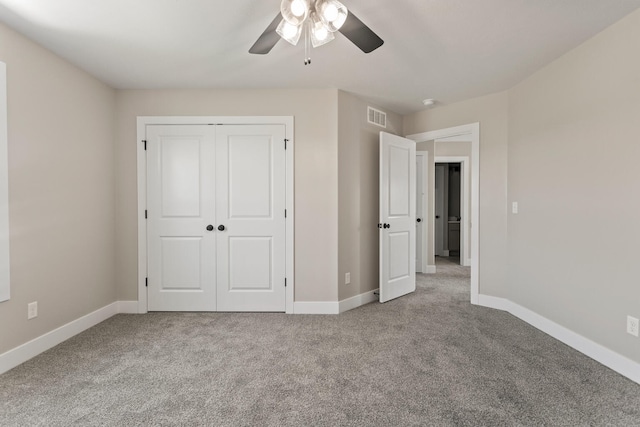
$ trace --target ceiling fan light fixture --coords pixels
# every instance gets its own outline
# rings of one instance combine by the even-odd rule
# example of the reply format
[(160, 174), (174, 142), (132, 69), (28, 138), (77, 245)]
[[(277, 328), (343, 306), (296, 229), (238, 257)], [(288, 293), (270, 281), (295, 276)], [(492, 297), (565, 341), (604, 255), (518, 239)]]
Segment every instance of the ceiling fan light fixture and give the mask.
[(317, 0), (315, 8), (326, 28), (332, 32), (338, 31), (346, 21), (348, 14), (347, 8), (338, 0)]
[(335, 37), (332, 32), (330, 32), (319, 18), (318, 18), (316, 13), (311, 13), (310, 17), (311, 21), (311, 43), (314, 48), (321, 46), (335, 39)]
[(286, 21), (292, 25), (297, 26), (303, 23), (307, 18), (309, 14), (311, 7), (310, 0), (282, 0), (280, 9), (282, 16)]
[(277, 34), (283, 39), (293, 45), (297, 45), (302, 33), (302, 25), (293, 25), (284, 19), (283, 18), (276, 29)]

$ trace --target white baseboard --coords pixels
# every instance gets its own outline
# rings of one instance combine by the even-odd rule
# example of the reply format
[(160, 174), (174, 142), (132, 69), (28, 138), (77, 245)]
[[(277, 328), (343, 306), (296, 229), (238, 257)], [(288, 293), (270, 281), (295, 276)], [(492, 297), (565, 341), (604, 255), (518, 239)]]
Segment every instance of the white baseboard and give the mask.
[(465, 258), (463, 264), (463, 266), (468, 267), (472, 266), (471, 265), (471, 259), (469, 258)]
[(510, 306), (508, 305), (511, 303), (509, 300), (502, 298), (487, 295), (479, 294), (478, 297), (478, 301), (477, 305), (490, 308), (506, 311), (509, 311)]
[(118, 313), (119, 302), (115, 302), (104, 307), (66, 324), (45, 334), (0, 355), (0, 375), (49, 349), (86, 330), (96, 325)]
[(118, 304), (118, 308), (117, 313), (122, 314), (138, 314), (139, 312), (138, 305), (138, 301), (118, 301), (117, 304)]
[(339, 314), (339, 302), (307, 302), (299, 301), (294, 303), (293, 310), (294, 314)]
[(376, 289), (339, 301), (339, 314), (356, 308), (371, 302), (378, 301), (379, 297), (374, 293), (378, 293), (378, 289)]
[(378, 295), (373, 294), (379, 290), (375, 289), (338, 302), (294, 302), (294, 314), (339, 314), (347, 311), (378, 300)]
[(635, 382), (640, 384), (640, 364), (584, 337), (536, 313), (509, 300), (485, 295), (479, 295), (478, 305), (502, 310), (506, 311), (538, 329), (591, 358)]

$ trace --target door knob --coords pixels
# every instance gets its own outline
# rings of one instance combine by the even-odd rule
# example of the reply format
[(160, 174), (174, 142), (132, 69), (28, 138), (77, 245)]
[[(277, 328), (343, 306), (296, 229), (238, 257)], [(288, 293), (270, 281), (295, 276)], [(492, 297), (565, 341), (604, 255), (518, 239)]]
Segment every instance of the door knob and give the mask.
[(383, 223), (383, 228), (387, 229), (390, 228), (390, 224), (385, 223), (384, 225)]
[(435, 218), (438, 219), (441, 217), (438, 215), (436, 215)]
[(208, 225), (206, 228), (207, 231), (211, 231), (214, 230), (214, 226), (212, 225)]
[(225, 230), (225, 226), (223, 225), (219, 225), (218, 228), (219, 231), (223, 231)]
[(417, 218), (417, 222), (419, 223), (423, 221), (422, 220), (421, 218)]

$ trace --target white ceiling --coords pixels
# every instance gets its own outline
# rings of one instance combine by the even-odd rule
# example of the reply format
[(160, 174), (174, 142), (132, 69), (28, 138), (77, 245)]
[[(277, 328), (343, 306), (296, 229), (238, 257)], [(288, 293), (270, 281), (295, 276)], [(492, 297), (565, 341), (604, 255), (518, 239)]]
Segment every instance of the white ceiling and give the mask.
[(382, 47), (367, 55), (340, 34), (330, 43), (312, 51), (312, 64), (305, 67), (302, 43), (294, 47), (281, 40), (267, 56), (249, 54), (248, 49), (278, 13), (280, 0), (0, 0), (0, 20), (115, 88), (337, 88), (351, 92), (400, 114), (414, 112), (425, 108), (420, 101), (432, 97), (445, 104), (507, 89), (640, 6), (639, 0), (343, 0), (344, 4), (386, 42)]

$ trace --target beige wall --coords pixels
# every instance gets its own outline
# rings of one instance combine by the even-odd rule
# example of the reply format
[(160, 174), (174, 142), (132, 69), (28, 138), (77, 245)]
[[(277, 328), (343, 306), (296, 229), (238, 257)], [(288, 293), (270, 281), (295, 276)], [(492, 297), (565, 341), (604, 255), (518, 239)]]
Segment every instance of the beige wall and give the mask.
[(519, 215), (509, 215), (508, 240), (509, 244), (508, 275), (512, 300), (575, 332), (640, 363), (640, 340), (625, 333), (626, 315), (640, 316), (640, 280), (638, 276), (638, 242), (640, 238), (640, 222), (636, 221), (640, 208), (640, 170), (637, 166), (640, 153), (640, 57), (637, 50), (640, 37), (640, 11), (636, 11), (619, 22), (526, 80), (509, 91), (509, 202), (519, 201)]
[[(114, 272), (114, 210), (113, 132), (114, 124), (115, 92), (87, 74), (0, 24), (0, 60), (7, 63), (9, 187), (11, 300), (0, 303), (0, 354), (115, 301)], [(27, 322), (27, 303), (38, 300), (39, 316)]]
[[(339, 241), (338, 254), (338, 294), (340, 301), (378, 288), (379, 282), (379, 232), (377, 226), (379, 219), (379, 139), (380, 131), (401, 135), (402, 120), (399, 115), (389, 112), (378, 106), (370, 104), (348, 93), (342, 91), (338, 92), (338, 196), (339, 204), (338, 217), (339, 221), (338, 230)], [(387, 113), (387, 129), (367, 123), (367, 105)], [(345, 276), (347, 272), (351, 272), (351, 284), (345, 285)]]
[[(506, 279), (506, 267), (507, 245), (506, 241), (507, 169), (507, 143), (508, 95), (506, 91), (412, 114), (404, 117), (403, 134), (408, 135), (479, 122), (480, 129), (480, 219), (479, 290), (481, 294), (502, 297), (508, 296), (508, 289)], [(425, 142), (417, 145), (419, 150), (433, 150)], [(429, 173), (430, 182), (434, 182), (433, 167)], [(430, 203), (429, 212), (433, 218), (433, 203)], [(430, 163), (433, 164), (433, 155), (430, 151)], [(433, 225), (429, 230), (433, 237)], [(429, 263), (434, 262), (431, 254)]]
[(137, 241), (136, 116), (294, 116), (295, 126), (295, 301), (337, 301), (338, 250), (338, 90), (329, 90), (125, 90), (117, 92), (116, 157), (116, 234), (118, 299), (123, 300), (137, 300)]

